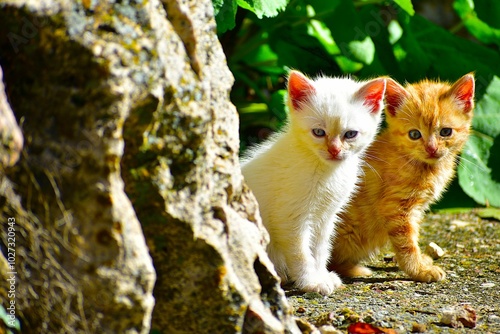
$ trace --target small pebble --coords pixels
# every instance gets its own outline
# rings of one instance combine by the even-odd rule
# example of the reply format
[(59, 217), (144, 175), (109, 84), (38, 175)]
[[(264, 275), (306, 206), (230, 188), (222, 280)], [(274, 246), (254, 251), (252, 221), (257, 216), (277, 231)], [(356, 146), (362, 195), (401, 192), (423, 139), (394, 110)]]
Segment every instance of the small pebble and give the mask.
[(486, 288), (491, 288), (495, 286), (495, 283), (489, 282), (485, 283), (483, 283), (482, 282), (481, 287)]
[(303, 307), (298, 307), (296, 311), (298, 313), (305, 313), (306, 311), (307, 310)]
[(343, 332), (335, 328), (334, 326), (330, 325), (324, 325), (318, 328), (321, 334), (342, 334)]
[(441, 258), (444, 254), (445, 253), (443, 249), (435, 243), (433, 242), (432, 242), (428, 244), (425, 251), (429, 256), (435, 260)]
[(415, 323), (412, 325), (412, 329), (411, 332), (414, 333), (423, 333), (427, 331), (427, 327), (426, 324), (419, 323)]
[(450, 223), (451, 226), (454, 226), (458, 228), (463, 227), (470, 225), (470, 222), (468, 222), (460, 220), (452, 220)]
[(296, 317), (295, 321), (302, 333), (311, 334), (318, 334), (320, 333), (317, 328), (306, 320), (305, 319), (297, 318)]
[(493, 323), (500, 323), (500, 316), (494, 315), (496, 314), (492, 314), (488, 316), (488, 322)]
[(376, 323), (377, 327), (386, 328), (392, 327), (391, 326), (391, 324), (389, 322), (383, 321), (377, 321)]

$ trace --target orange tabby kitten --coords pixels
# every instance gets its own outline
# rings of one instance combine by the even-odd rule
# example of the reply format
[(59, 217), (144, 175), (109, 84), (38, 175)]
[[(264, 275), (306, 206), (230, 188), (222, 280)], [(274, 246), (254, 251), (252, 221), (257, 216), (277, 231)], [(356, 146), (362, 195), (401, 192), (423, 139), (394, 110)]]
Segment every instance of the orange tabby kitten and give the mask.
[(387, 82), (386, 101), (386, 113), (387, 128), (378, 136), (366, 154), (365, 176), (360, 185), (359, 190), (342, 216), (334, 242), (329, 268), (344, 276), (366, 276), (372, 274), (369, 269), (358, 263), (374, 255), (389, 241), (392, 245), (398, 265), (402, 270), (414, 280), (426, 282), (443, 280), (446, 274), (440, 267), (433, 265), (431, 258), (421, 253), (418, 243), (419, 233), (419, 224), (429, 206), (439, 198), (454, 175), (457, 156), (467, 140), (473, 115), (474, 97), (474, 76), (468, 73), (452, 85), (445, 83), (425, 80), (419, 83), (408, 85), (404, 88), (389, 78)]

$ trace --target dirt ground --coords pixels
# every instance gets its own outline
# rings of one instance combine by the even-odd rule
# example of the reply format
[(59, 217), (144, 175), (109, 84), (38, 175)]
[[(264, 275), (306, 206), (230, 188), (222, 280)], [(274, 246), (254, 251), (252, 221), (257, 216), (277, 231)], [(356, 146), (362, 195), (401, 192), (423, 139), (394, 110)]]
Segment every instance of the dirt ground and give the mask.
[(434, 262), (446, 271), (447, 277), (444, 281), (435, 283), (420, 283), (411, 281), (397, 267), (393, 261), (390, 248), (374, 260), (366, 264), (375, 272), (371, 278), (344, 279), (344, 286), (328, 297), (313, 293), (304, 294), (294, 290), (287, 290), (287, 295), (302, 330), (306, 333), (347, 333), (350, 325), (360, 322), (370, 323), (381, 333), (409, 333), (414, 332), (437, 333), (500, 333), (500, 223), (497, 219), (476, 211), (461, 214), (439, 213), (429, 213), (422, 224), (420, 244), (423, 251), (430, 242), (436, 243), (445, 251), (444, 255)]

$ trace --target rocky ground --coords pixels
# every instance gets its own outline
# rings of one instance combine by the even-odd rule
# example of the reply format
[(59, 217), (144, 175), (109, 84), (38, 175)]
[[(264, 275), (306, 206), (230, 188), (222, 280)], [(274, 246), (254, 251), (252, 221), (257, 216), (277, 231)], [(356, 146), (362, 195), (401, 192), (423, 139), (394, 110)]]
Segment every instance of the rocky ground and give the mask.
[(475, 211), (467, 213), (450, 213), (428, 214), (422, 225), (421, 246), (423, 251), (429, 243), (434, 242), (444, 250), (445, 254), (435, 262), (448, 273), (445, 281), (434, 283), (419, 283), (411, 281), (397, 267), (392, 261), (392, 256), (389, 249), (367, 265), (374, 271), (373, 277), (344, 280), (345, 285), (328, 297), (313, 293), (304, 294), (290, 289), (286, 291), (301, 329), (306, 333), (347, 333), (350, 325), (361, 322), (372, 324), (372, 328), (365, 332), (351, 328), (355, 333), (406, 333), (415, 332), (438, 333), (500, 333), (500, 223), (494, 213), (488, 213)]

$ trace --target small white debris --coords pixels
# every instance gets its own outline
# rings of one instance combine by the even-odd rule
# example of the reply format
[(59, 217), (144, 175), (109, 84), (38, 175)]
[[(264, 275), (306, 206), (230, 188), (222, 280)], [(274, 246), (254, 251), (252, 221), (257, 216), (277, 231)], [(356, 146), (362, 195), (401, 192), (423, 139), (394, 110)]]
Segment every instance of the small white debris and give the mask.
[(500, 323), (500, 316), (498, 316), (494, 314), (490, 314), (488, 317), (488, 322), (493, 323)]
[(471, 224), (472, 223), (460, 220), (452, 220), (450, 223), (450, 225), (455, 227), (458, 228), (462, 228), (467, 226)]
[(485, 282), (487, 283), (483, 283), (482, 282), (481, 287), (486, 288), (491, 288), (495, 286), (495, 283), (489, 282)]
[(429, 256), (435, 260), (441, 258), (445, 253), (445, 251), (439, 246), (436, 243), (432, 242), (428, 244), (425, 251)]
[(342, 334), (343, 332), (335, 328), (334, 326), (330, 325), (324, 325), (318, 328), (321, 334)]

